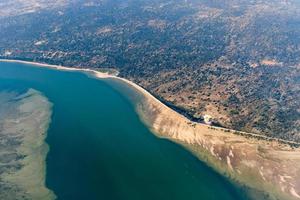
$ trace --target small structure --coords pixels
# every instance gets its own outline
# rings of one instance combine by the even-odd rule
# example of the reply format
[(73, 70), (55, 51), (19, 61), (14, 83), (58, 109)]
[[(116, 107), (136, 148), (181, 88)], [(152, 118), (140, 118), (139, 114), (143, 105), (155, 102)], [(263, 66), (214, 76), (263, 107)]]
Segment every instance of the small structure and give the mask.
[(4, 55), (5, 56), (9, 56), (13, 53), (11, 51), (7, 50), (5, 50)]
[(203, 116), (204, 122), (205, 124), (210, 125), (212, 124), (212, 117), (209, 115), (205, 115)]

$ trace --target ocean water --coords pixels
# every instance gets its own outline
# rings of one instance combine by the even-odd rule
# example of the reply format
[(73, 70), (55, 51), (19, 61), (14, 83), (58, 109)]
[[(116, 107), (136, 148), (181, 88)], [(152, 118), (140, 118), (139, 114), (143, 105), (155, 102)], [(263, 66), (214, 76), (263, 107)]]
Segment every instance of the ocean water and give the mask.
[(42, 92), (53, 104), (53, 113), (46, 141), (51, 147), (46, 159), (47, 169), (46, 174), (46, 186), (54, 192), (59, 200), (69, 200), (167, 200), (243, 200), (247, 198), (243, 192), (225, 178), (214, 171), (182, 147), (170, 141), (158, 138), (142, 123), (134, 107), (134, 98), (129, 98), (133, 92), (118, 92), (123, 89), (122, 83), (109, 80), (98, 80), (80, 72), (71, 72), (42, 68), (16, 63), (0, 63), (0, 90), (22, 92), (32, 88)]

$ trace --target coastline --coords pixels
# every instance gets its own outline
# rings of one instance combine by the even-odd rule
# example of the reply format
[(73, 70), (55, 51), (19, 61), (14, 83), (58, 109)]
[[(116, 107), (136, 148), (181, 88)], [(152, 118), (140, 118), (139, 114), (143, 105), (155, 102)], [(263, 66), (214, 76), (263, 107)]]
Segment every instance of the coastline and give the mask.
[(116, 79), (124, 82), (131, 86), (148, 98), (152, 99), (155, 102), (161, 104), (164, 108), (172, 110), (175, 113), (182, 116), (188, 120), (192, 123), (197, 124), (199, 124), (206, 127), (211, 127), (218, 130), (227, 132), (231, 132), (235, 134), (240, 135), (247, 137), (251, 137), (268, 141), (273, 141), (278, 142), (296, 147), (300, 147), (300, 143), (282, 139), (270, 137), (253, 133), (246, 132), (242, 131), (239, 131), (222, 127), (196, 122), (189, 119), (184, 115), (176, 111), (168, 106), (160, 100), (155, 97), (148, 91), (142, 87), (133, 82), (129, 80), (115, 75), (111, 75), (111, 74), (98, 71), (88, 68), (71, 67), (56, 65), (54, 65), (43, 63), (27, 61), (8, 59), (0, 59), (0, 62), (18, 63), (32, 65), (38, 67), (46, 67), (46, 68), (59, 70), (66, 71), (74, 71), (88, 73), (95, 77), (95, 78), (106, 79), (104, 78), (111, 79)]
[[(132, 87), (144, 96), (146, 101), (137, 109), (142, 119), (155, 134), (160, 137), (169, 139), (180, 144), (191, 151), (199, 158), (204, 161), (210, 166), (233, 181), (246, 186), (256, 191), (260, 191), (261, 195), (269, 199), (300, 199), (300, 148), (293, 148), (289, 145), (283, 144), (287, 141), (270, 138), (258, 135), (247, 133), (237, 134), (232, 130), (220, 128), (198, 123), (192, 122), (167, 106), (153, 96), (147, 91), (133, 82), (123, 78), (90, 69), (74, 68), (25, 61), (13, 60), (0, 60), (0, 62), (9, 62), (26, 64), (60, 70), (86, 72), (100, 79), (107, 78), (120, 80)], [(276, 187), (272, 183), (277, 183)]]

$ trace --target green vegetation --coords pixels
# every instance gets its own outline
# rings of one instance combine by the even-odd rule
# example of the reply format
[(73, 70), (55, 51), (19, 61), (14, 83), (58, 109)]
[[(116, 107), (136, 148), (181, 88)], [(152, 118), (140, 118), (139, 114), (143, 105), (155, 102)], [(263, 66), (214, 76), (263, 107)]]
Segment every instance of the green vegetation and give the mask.
[(208, 112), (217, 112), (221, 115), (213, 116), (222, 126), (300, 142), (300, 128), (299, 124), (300, 114), (300, 56), (300, 5), (297, 0), (288, 1), (280, 0), (248, 1), (244, 0), (230, 1), (213, 1), (201, 0), (195, 1), (167, 0), (144, 1), (110, 0), (108, 1), (91, 1), (88, 5), (84, 0), (59, 6), (58, 5), (32, 13), (8, 12), (0, 17), (0, 57), (44, 62), (69, 66), (119, 70), (121, 76), (134, 81), (165, 101), (169, 102), (192, 117), (202, 116)]

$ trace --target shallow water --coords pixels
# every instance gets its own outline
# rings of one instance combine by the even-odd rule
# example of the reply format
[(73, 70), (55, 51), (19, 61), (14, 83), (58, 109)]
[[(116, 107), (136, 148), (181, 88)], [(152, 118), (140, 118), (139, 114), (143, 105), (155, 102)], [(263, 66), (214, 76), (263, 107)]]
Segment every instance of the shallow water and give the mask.
[(238, 189), (227, 180), (221, 176), (180, 146), (169, 141), (155, 137), (141, 121), (135, 110), (133, 99), (127, 97), (132, 95), (132, 91), (119, 92), (115, 88), (123, 89), (122, 83), (93, 79), (80, 72), (69, 72), (35, 67), (28, 65), (13, 63), (0, 63), (0, 90), (22, 91), (31, 88), (41, 91), (53, 104), (53, 114), (46, 142), (51, 146), (47, 158), (47, 169), (46, 184), (49, 189), (53, 190), (57, 197), (64, 200), (86, 199), (125, 200), (170, 199), (177, 200), (181, 199), (224, 200), (237, 200), (246, 199), (245, 194)]

